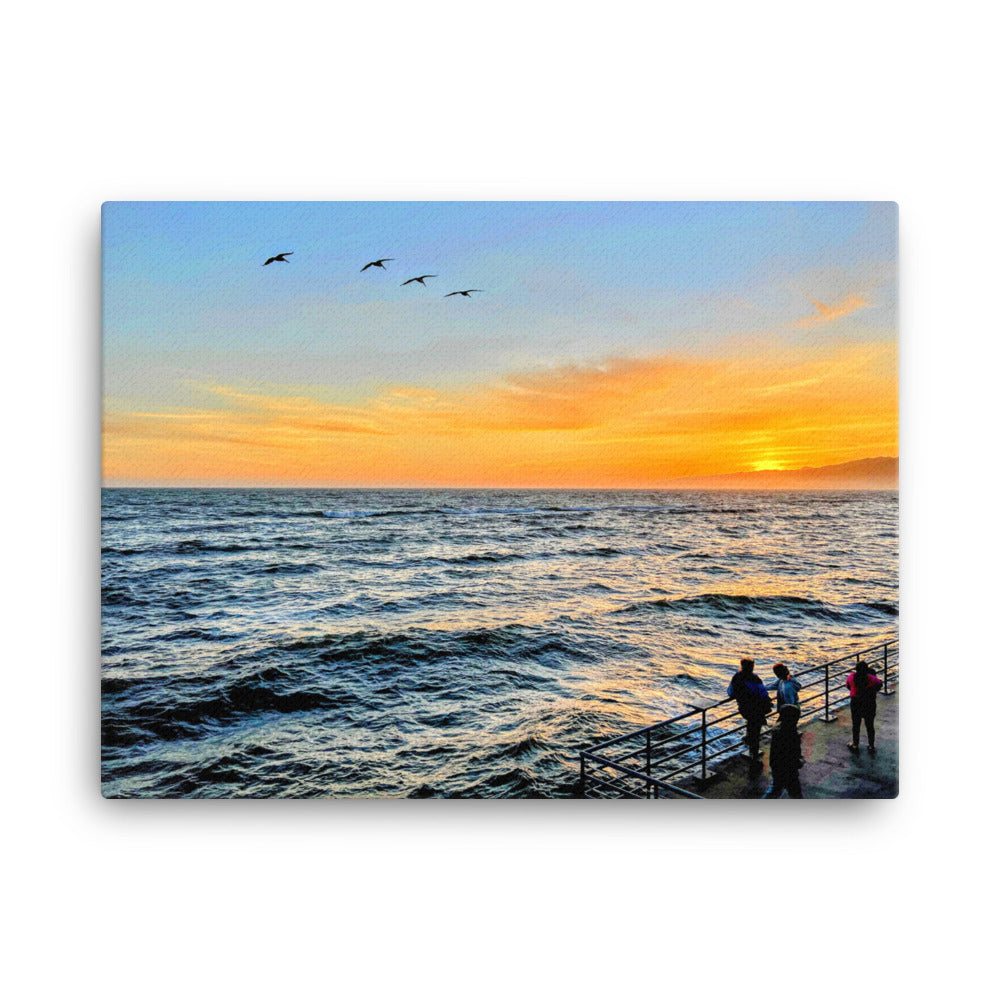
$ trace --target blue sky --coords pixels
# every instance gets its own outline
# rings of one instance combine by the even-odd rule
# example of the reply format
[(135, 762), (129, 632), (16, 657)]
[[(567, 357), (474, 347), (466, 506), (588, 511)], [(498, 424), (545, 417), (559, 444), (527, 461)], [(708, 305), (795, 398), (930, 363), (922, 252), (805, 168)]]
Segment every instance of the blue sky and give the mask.
[[(896, 206), (891, 203), (605, 203), (553, 202), (205, 203), (107, 203), (103, 216), (104, 450), (106, 473), (121, 482), (213, 482), (227, 470), (225, 482), (396, 483), (432, 482), (488, 484), (503, 455), (513, 455), (498, 483), (562, 483), (562, 470), (572, 470), (576, 483), (607, 482), (615, 441), (628, 441), (634, 461), (614, 482), (652, 484), (674, 476), (835, 462), (896, 453)], [(468, 287), (483, 290), (470, 298), (445, 294)], [(378, 257), (390, 258), (384, 270), (362, 266)], [(262, 266), (269, 256), (287, 252), (290, 260)], [(402, 282), (429, 273), (426, 287)]]
[[(103, 220), (105, 392), (130, 404), (184, 396), (183, 380), (218, 379), (248, 385), (322, 385), (347, 396), (385, 381), (425, 378), (462, 381), (501, 371), (671, 350), (712, 350), (734, 335), (799, 336), (787, 326), (813, 309), (810, 300), (834, 301), (868, 284), (870, 305), (852, 327), (856, 335), (894, 335), (892, 269), (895, 253), (895, 206), (890, 203), (406, 203), (107, 203)], [(485, 289), (480, 297), (443, 299), (444, 292), (471, 287)], [(427, 272), (439, 274), (426, 285), (399, 287), (404, 279)], [(294, 250), (289, 263), (260, 267), (269, 255)], [(393, 256), (385, 271), (360, 269), (368, 260)]]

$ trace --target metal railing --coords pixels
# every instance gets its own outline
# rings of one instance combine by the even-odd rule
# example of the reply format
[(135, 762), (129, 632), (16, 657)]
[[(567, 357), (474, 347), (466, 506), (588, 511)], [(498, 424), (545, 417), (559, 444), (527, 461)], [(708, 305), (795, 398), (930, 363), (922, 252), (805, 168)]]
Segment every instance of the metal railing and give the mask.
[[(585, 798), (703, 798), (688, 786), (706, 782), (710, 776), (709, 764), (733, 757), (742, 751), (746, 724), (729, 698), (693, 706), (685, 713), (589, 747), (580, 753), (580, 789)], [(863, 657), (883, 680), (882, 695), (893, 694), (898, 682), (899, 658), (898, 638), (887, 639), (819, 665), (795, 671), (794, 678), (802, 685), (799, 695), (802, 722), (819, 716), (825, 722), (833, 722), (836, 710), (850, 701), (845, 680)]]

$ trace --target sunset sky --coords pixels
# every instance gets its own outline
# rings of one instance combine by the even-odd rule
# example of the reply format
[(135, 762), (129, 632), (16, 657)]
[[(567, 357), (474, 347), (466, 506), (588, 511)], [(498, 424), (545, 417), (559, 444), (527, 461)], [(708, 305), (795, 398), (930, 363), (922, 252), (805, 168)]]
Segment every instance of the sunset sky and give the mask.
[[(121, 203), (103, 208), (103, 475), (106, 485), (202, 485), (655, 487), (681, 477), (818, 466), (898, 454), (896, 275), (897, 207), (891, 203), (512, 203)], [(391, 257), (384, 270), (360, 267), (378, 257)], [(282, 251), (293, 251), (288, 263), (261, 264)], [(470, 297), (443, 295), (468, 287), (484, 290)], [(400, 282), (430, 272), (426, 287)]]

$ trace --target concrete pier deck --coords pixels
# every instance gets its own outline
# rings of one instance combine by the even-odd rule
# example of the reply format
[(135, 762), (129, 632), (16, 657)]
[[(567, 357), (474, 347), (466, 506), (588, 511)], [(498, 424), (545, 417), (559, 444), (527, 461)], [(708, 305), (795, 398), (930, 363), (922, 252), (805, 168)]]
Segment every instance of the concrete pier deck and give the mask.
[[(861, 731), (861, 749), (856, 754), (848, 749), (851, 736), (850, 710), (847, 706), (838, 710), (835, 721), (828, 723), (814, 717), (799, 726), (805, 763), (799, 774), (804, 797), (822, 799), (862, 798), (867, 799), (894, 798), (898, 795), (898, 705), (899, 693), (897, 689), (887, 696), (879, 695), (875, 724), (877, 753), (869, 754), (864, 726)], [(748, 761), (744, 758), (734, 758), (720, 765), (714, 778), (704, 786), (690, 786), (708, 799), (745, 799), (762, 798), (770, 784), (769, 747), (763, 743), (764, 769), (759, 775), (748, 776)]]

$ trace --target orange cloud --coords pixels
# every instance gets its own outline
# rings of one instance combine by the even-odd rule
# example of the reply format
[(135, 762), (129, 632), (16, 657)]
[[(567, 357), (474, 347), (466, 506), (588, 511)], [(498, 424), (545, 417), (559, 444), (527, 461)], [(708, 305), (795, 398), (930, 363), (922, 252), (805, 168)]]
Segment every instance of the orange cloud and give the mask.
[(895, 343), (854, 344), (803, 351), (765, 349), (730, 358), (677, 355), (607, 361), (512, 375), (491, 384), (447, 391), (424, 386), (392, 386), (358, 405), (329, 404), (308, 397), (250, 393), (223, 386), (208, 387), (219, 406), (166, 412), (108, 412), (104, 429), (104, 473), (108, 482), (325, 484), (344, 485), (654, 486), (673, 477), (830, 464), (898, 452), (896, 352)]
[(813, 299), (811, 300), (816, 308), (816, 313), (803, 317), (796, 321), (796, 327), (811, 327), (835, 320), (851, 314), (861, 308), (867, 307), (870, 303), (855, 295), (850, 295), (836, 305), (830, 306)]

